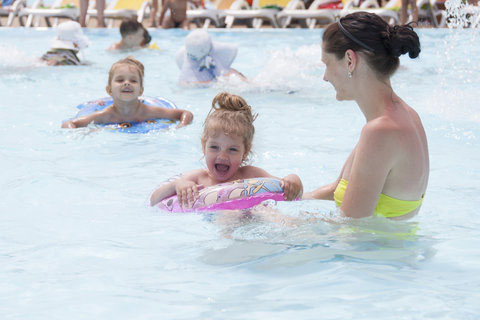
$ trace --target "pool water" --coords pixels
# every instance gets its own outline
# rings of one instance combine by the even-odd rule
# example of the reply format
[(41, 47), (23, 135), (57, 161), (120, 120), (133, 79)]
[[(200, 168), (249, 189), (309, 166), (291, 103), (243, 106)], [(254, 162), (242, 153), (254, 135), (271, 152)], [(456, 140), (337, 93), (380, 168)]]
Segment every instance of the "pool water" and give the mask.
[[(320, 61), (321, 30), (214, 31), (213, 40), (239, 43), (239, 55), (233, 65), (252, 81), (222, 81), (209, 88), (182, 88), (177, 85), (178, 73), (173, 57), (187, 33), (180, 31), (151, 31), (153, 39), (161, 49), (116, 53), (104, 51), (119, 35), (117, 30), (85, 30), (92, 43), (82, 58), (91, 64), (78, 67), (47, 67), (38, 62), (55, 34), (54, 30), (0, 29), (0, 164), (2, 168), (0, 204), (0, 318), (6, 319), (257, 319), (479, 319), (480, 288), (480, 196), (480, 109), (479, 105), (480, 53), (479, 30), (419, 30), (423, 50), (419, 59), (400, 58), (402, 66), (392, 80), (394, 89), (422, 118), (429, 141), (431, 164), (430, 181), (420, 215), (406, 222), (394, 222), (379, 218), (338, 221), (333, 202), (317, 201), (272, 204), (247, 217), (236, 214), (168, 214), (147, 206), (149, 195), (156, 186), (173, 175), (204, 166), (200, 144), (201, 127), (216, 93), (223, 90), (242, 95), (258, 114), (252, 163), (279, 177), (292, 173), (299, 174), (307, 191), (335, 180), (355, 143), (365, 120), (354, 102), (336, 102), (333, 88), (322, 80), (324, 67)], [(180, 130), (160, 131), (143, 134), (123, 134), (93, 127), (71, 130), (60, 129), (61, 120), (74, 116), (78, 104), (104, 95), (109, 66), (129, 53), (145, 64), (145, 96), (163, 96), (195, 114), (194, 124)]]

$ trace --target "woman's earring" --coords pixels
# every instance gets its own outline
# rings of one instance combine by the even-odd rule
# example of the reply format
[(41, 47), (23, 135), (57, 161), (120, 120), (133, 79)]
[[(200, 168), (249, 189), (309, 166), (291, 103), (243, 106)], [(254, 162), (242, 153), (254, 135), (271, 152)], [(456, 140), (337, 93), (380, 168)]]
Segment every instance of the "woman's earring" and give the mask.
[(350, 70), (348, 73), (348, 78), (352, 78), (352, 73)]

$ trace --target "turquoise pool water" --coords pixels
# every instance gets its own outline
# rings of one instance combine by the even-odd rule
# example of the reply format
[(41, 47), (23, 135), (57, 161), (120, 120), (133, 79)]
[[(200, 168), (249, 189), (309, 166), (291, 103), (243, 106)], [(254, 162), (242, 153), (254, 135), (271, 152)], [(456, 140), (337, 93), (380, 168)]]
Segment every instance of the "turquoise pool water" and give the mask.
[(0, 204), (0, 318), (5, 319), (297, 319), (476, 319), (480, 318), (480, 252), (480, 196), (480, 109), (479, 105), (480, 53), (479, 30), (419, 30), (423, 50), (418, 60), (402, 57), (402, 67), (392, 80), (396, 92), (420, 113), (428, 136), (431, 156), (430, 183), (421, 213), (409, 222), (394, 222), (374, 218), (340, 224), (325, 222), (318, 217), (330, 217), (335, 204), (324, 201), (278, 204), (274, 209), (280, 213), (241, 218), (234, 215), (167, 214), (146, 205), (150, 192), (164, 180), (175, 174), (203, 166), (199, 138), (212, 98), (220, 89), (243, 95), (258, 113), (253, 163), (280, 177), (294, 171), (302, 178), (306, 191), (335, 180), (365, 121), (354, 102), (336, 102), (334, 90), (324, 81), (320, 53), (321, 30), (214, 31), (214, 40), (238, 42), (240, 49), (234, 66), (252, 80), (250, 84), (224, 81), (210, 88), (190, 89), (177, 87), (178, 72), (173, 57), (187, 33), (180, 31), (151, 31), (154, 40), (162, 50), (130, 52), (146, 65), (145, 95), (165, 97), (196, 114), (192, 125), (181, 130), (137, 135), (118, 134), (95, 129), (61, 130), (61, 121), (75, 114), (78, 103), (104, 96), (109, 65), (127, 54), (104, 51), (119, 36), (117, 30), (86, 30), (92, 44), (84, 56), (89, 66), (48, 68), (36, 60), (48, 49), (54, 30), (0, 29), (0, 164), (2, 168)]

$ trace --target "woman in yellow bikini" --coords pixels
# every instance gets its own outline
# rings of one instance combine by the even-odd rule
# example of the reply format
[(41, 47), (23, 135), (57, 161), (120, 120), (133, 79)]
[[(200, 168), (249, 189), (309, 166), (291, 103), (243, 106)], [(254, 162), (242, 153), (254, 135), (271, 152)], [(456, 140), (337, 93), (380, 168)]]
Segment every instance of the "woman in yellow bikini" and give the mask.
[(334, 182), (304, 195), (304, 199), (315, 199), (334, 200), (345, 216), (357, 218), (377, 215), (395, 219), (405, 219), (413, 216), (419, 211), (427, 186), (429, 174), (429, 156), (426, 135), (418, 114), (399, 97), (394, 93), (389, 79), (399, 66), (399, 56), (408, 53), (410, 58), (416, 58), (420, 52), (419, 38), (409, 25), (391, 27), (377, 15), (364, 12), (358, 12), (346, 16), (328, 26), (323, 34), (322, 59), (326, 66), (324, 80), (331, 83), (335, 89), (337, 100), (355, 100), (366, 119), (358, 142), (346, 161), (338, 179)]

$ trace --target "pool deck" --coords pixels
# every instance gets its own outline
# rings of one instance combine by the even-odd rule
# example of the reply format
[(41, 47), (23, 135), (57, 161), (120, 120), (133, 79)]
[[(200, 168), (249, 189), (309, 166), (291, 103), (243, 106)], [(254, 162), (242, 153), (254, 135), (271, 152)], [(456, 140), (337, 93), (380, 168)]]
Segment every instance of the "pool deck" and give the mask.
[[(90, 28), (97, 28), (97, 19), (93, 18), (89, 20), (87, 27)], [(7, 23), (7, 17), (0, 17), (0, 28), (6, 27)], [(22, 27), (18, 18), (15, 18), (13, 23), (11, 27)], [(114, 22), (113, 28), (117, 28), (120, 26), (122, 19), (115, 19)], [(40, 22), (39, 27), (48, 27), (45, 21), (45, 19), (41, 19)], [(267, 29), (273, 27), (267, 22), (262, 25), (262, 29)], [(247, 25), (236, 24), (231, 28), (247, 28)], [(141, 23), (148, 28), (150, 24), (150, 20), (146, 20)], [(190, 29), (194, 29), (198, 28), (195, 23), (192, 22), (190, 25)], [(61, 22), (71, 20), (66, 18), (59, 18), (59, 23)], [(26, 16), (23, 21), (26, 22)], [(215, 28), (214, 26), (210, 26), (210, 28)], [(55, 20), (51, 17), (51, 21)], [(320, 24), (317, 28), (321, 27)]]

